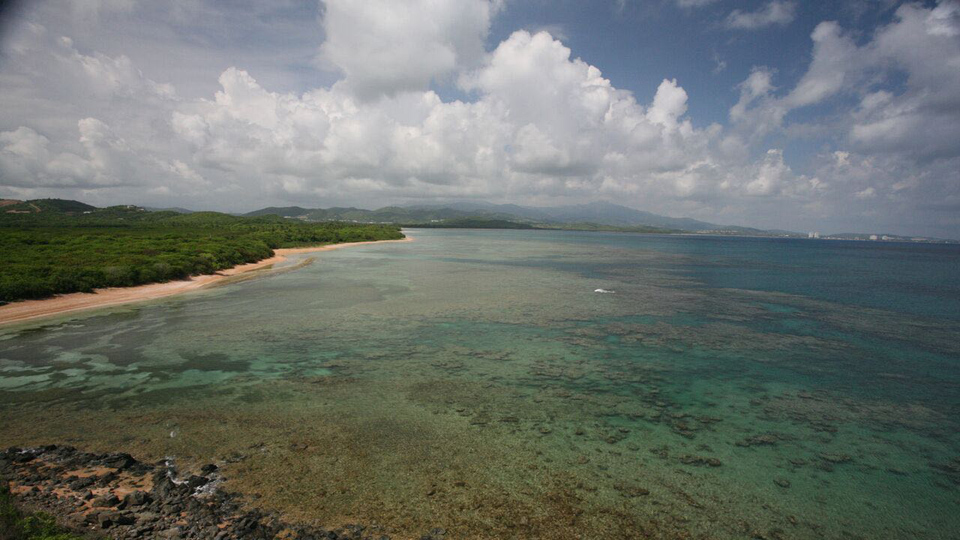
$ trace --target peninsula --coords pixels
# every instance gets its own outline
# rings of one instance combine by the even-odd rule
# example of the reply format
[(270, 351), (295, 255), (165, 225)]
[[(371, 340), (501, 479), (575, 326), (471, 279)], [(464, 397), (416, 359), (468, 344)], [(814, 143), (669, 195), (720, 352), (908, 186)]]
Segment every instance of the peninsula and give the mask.
[(239, 276), (267, 270), (294, 254), (320, 251), (373, 242), (408, 240), (395, 225), (293, 222), (276, 216), (240, 217), (213, 212), (200, 212), (187, 215), (169, 211), (152, 212), (136, 206), (120, 206), (100, 209), (74, 201), (47, 199), (6, 206), (0, 214), (0, 248), (5, 262), (0, 269), (0, 324), (163, 297), (203, 288)]

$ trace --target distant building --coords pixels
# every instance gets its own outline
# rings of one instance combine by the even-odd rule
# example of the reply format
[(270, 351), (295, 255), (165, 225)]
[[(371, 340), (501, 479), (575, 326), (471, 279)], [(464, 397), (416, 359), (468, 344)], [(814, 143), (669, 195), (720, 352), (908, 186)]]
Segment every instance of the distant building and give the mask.
[(820, 233), (818, 232), (809, 232), (808, 234), (808, 238), (813, 239), (819, 239), (820, 237)]
[(878, 236), (874, 234), (875, 235), (870, 235), (869, 239), (873, 241), (874, 241), (878, 240)]

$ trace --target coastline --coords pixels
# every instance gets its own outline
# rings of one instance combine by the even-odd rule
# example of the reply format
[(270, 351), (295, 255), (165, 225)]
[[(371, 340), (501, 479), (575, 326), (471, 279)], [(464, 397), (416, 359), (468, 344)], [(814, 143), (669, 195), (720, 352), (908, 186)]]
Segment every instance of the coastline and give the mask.
[[(28, 512), (42, 511), (54, 516), (61, 532), (69, 532), (69, 538), (100, 538), (103, 533), (113, 538), (319, 538), (338, 540), (365, 538), (391, 538), (392, 529), (376, 523), (365, 525), (352, 524), (325, 528), (312, 523), (291, 522), (278, 512), (254, 508), (243, 494), (223, 489), (224, 473), (214, 462), (191, 470), (180, 470), (170, 461), (154, 464), (142, 462), (127, 453), (88, 453), (67, 445), (47, 445), (33, 448), (11, 448), (0, 452), (0, 473), (5, 481), (2, 489), (17, 499), (6, 504), (15, 504)], [(431, 540), (444, 540), (446, 529), (435, 527), (417, 538)]]
[(97, 289), (92, 293), (72, 293), (48, 298), (15, 302), (0, 307), (0, 326), (82, 311), (157, 299), (202, 289), (236, 276), (269, 269), (274, 265), (285, 261), (288, 256), (306, 253), (322, 252), (347, 247), (393, 242), (408, 242), (414, 240), (407, 235), (404, 239), (340, 243), (311, 247), (275, 249), (272, 257), (255, 262), (236, 266), (211, 274), (193, 276), (189, 279), (127, 287), (118, 287)]

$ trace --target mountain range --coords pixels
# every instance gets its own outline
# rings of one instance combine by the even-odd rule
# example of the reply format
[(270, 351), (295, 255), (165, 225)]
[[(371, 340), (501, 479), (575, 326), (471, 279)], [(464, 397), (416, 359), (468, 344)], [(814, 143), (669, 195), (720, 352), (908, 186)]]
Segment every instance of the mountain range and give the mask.
[[(390, 206), (374, 210), (346, 207), (315, 209), (299, 207), (270, 207), (235, 216), (275, 216), (312, 222), (335, 221), (366, 223), (388, 223), (411, 227), (468, 228), (564, 229), (568, 230), (644, 232), (649, 233), (696, 233), (724, 235), (792, 237), (807, 237), (807, 234), (781, 230), (767, 230), (738, 226), (723, 225), (687, 218), (668, 217), (615, 204), (603, 202), (551, 207), (537, 207), (479, 202), (455, 202), (441, 205)], [(89, 223), (99, 219), (130, 218), (144, 219), (144, 214), (188, 214), (229, 216), (212, 212), (197, 212), (183, 208), (156, 208), (127, 205), (100, 208), (74, 200), (51, 199), (17, 200), (0, 198), (0, 225), (22, 215), (25, 220), (14, 221), (22, 225), (36, 222), (36, 218), (47, 216), (54, 221), (60, 216), (79, 216)], [(843, 240), (879, 240), (915, 242), (956, 243), (956, 240), (886, 234), (856, 233), (836, 233), (820, 236), (816, 238)]]
[(745, 234), (786, 233), (788, 231), (766, 231), (747, 227), (725, 226), (693, 219), (669, 217), (605, 202), (549, 207), (533, 207), (508, 204), (496, 204), (480, 202), (457, 202), (440, 205), (390, 206), (374, 210), (336, 207), (327, 209), (312, 209), (295, 206), (289, 207), (270, 207), (251, 212), (245, 215), (256, 216), (272, 214), (309, 221), (325, 221), (330, 220), (386, 222), (410, 225), (469, 219), (499, 220), (525, 224), (553, 226), (587, 224), (629, 228), (634, 227), (647, 227), (675, 231), (720, 231)]

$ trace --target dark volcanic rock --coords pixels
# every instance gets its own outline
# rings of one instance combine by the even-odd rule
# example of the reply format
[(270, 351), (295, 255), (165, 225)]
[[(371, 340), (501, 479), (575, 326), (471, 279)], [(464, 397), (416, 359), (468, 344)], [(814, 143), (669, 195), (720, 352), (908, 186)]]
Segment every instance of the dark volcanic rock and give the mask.
[(116, 512), (100, 512), (98, 515), (98, 522), (101, 528), (107, 528), (124, 525), (132, 525), (135, 521), (132, 516)]
[[(142, 463), (125, 453), (99, 454), (84, 453), (72, 447), (51, 445), (32, 449), (12, 448), (0, 453), (0, 470), (32, 506), (59, 517), (68, 524), (89, 531), (92, 526), (113, 538), (265, 539), (286, 538), (305, 540), (389, 539), (384, 528), (378, 525), (351, 525), (334, 532), (323, 528), (288, 523), (276, 514), (247, 509), (240, 495), (223, 491), (210, 482), (220, 476), (219, 468), (211, 463), (201, 469), (202, 475), (192, 475), (179, 484), (176, 470), (162, 462), (154, 465)], [(421, 538), (443, 540), (448, 531), (435, 527)], [(643, 488), (625, 488), (625, 495), (632, 497), (647, 494)], [(150, 480), (154, 483), (151, 490), (126, 490)], [(93, 476), (79, 476), (84, 469)], [(195, 490), (209, 484), (211, 489)], [(112, 469), (104, 475), (103, 468)], [(125, 494), (122, 501), (117, 494)]]
[(195, 489), (202, 486), (206, 485), (209, 481), (206, 477), (195, 475), (193, 475), (188, 478), (186, 483), (191, 489)]
[(95, 498), (92, 502), (93, 507), (115, 507), (120, 503), (120, 499), (111, 493)]
[(131, 455), (124, 453), (117, 453), (113, 454), (109, 454), (102, 458), (101, 462), (103, 466), (108, 467), (115, 468), (119, 470), (124, 470), (138, 463)]
[(13, 459), (14, 463), (26, 463), (31, 461), (36, 458), (34, 455), (25, 453), (19, 453), (15, 455), (14, 454)]
[(95, 480), (90, 477), (85, 477), (69, 482), (68, 486), (71, 490), (75, 491), (79, 491), (84, 489), (94, 484)]
[(126, 495), (123, 500), (126, 507), (132, 507), (141, 506), (151, 501), (151, 499), (149, 494), (143, 491), (134, 491)]

